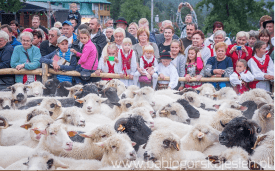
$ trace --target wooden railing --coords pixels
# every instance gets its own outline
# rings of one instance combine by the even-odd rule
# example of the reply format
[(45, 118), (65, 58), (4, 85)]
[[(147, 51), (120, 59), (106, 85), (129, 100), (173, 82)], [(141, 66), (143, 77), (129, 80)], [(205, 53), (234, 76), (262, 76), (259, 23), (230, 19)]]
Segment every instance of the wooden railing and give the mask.
[[(80, 76), (80, 73), (76, 71), (65, 71), (67, 72), (59, 71), (55, 71), (51, 68), (49, 68), (47, 64), (42, 64), (42, 68), (37, 69), (33, 70), (29, 70), (23, 69), (19, 70), (19, 71), (13, 68), (0, 69), (0, 75), (20, 75), (27, 74), (38, 75), (42, 76), (42, 80), (43, 84), (49, 79), (47, 78), (53, 75), (59, 75), (76, 76)], [(110, 78), (117, 79), (121, 79), (119, 75), (120, 74), (101, 73), (100, 72), (100, 76), (98, 76), (94, 73), (92, 73), (91, 76), (92, 77)], [(225, 82), (229, 81), (229, 78), (211, 78), (213, 77), (207, 78), (208, 77), (204, 77), (199, 81), (204, 82)], [(158, 80), (162, 80), (169, 81), (170, 79), (169, 77), (165, 77), (165, 79), (162, 79), (158, 78)], [(179, 77), (179, 81), (186, 81), (185, 77)], [(190, 82), (195, 82), (197, 81), (196, 78), (191, 78)], [(129, 76), (125, 77), (123, 78), (125, 79), (129, 79)]]

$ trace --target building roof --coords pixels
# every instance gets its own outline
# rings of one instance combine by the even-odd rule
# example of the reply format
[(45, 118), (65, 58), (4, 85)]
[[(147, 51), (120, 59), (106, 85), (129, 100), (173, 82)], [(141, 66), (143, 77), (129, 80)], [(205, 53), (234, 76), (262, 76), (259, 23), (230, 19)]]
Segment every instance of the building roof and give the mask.
[(74, 0), (28, 0), (26, 1), (35, 2), (58, 2), (62, 3), (63, 2), (78, 3), (88, 2), (93, 3), (101, 3), (112, 4), (106, 0), (76, 0), (78, 1)]
[(94, 15), (93, 11), (92, 10), (92, 6), (91, 8), (90, 4), (86, 3), (81, 3), (80, 11), (79, 12), (82, 16), (85, 15)]
[[(38, 12), (47, 11), (49, 8), (49, 4), (44, 2), (23, 2), (24, 7), (18, 11), (21, 12)], [(68, 11), (68, 9), (56, 6), (57, 5), (51, 5), (51, 10), (55, 11), (59, 11), (63, 10)]]

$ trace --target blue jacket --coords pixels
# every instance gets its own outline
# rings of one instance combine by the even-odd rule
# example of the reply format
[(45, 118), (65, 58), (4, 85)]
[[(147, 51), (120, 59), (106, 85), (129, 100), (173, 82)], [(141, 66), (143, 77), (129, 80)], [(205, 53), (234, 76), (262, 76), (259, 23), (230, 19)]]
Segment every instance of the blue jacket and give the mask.
[[(27, 59), (27, 57), (25, 53), (23, 52), (26, 52), (22, 45), (20, 45), (15, 47), (11, 58), (11, 63), (10, 63), (12, 68), (16, 68), (16, 66), (21, 64), (25, 64), (25, 68), (23, 69), (32, 70), (39, 68), (41, 65), (39, 61), (41, 57), (40, 49), (37, 47), (32, 45), (31, 48), (27, 49), (27, 52), (31, 61), (32, 62), (26, 63)], [(15, 82), (23, 82), (23, 75), (16, 75)]]
[(0, 50), (0, 69), (6, 68), (10, 68), (10, 65), (11, 57), (13, 53), (14, 48), (13, 47), (10, 43), (8, 43), (1, 49)]
[(15, 36), (12, 36), (12, 41), (10, 43), (14, 48), (19, 45), (22, 45), (19, 41), (18, 42)]

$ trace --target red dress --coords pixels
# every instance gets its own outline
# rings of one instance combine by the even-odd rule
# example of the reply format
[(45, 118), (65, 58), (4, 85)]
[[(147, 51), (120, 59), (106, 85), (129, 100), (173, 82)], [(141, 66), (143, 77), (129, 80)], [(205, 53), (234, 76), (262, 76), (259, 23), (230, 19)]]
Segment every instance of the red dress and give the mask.
[[(232, 48), (233, 47), (237, 44), (232, 44), (234, 45), (229, 45), (226, 53), (226, 56), (230, 57), (232, 59), (233, 67), (233, 68), (235, 72), (236, 64), (236, 63), (239, 58), (237, 51), (235, 51), (231, 54), (229, 53)], [(246, 48), (248, 52), (248, 56), (247, 57), (245, 52), (241, 51), (242, 52), (240, 58), (240, 59), (244, 59), (248, 62), (249, 60), (252, 56), (252, 52), (253, 52), (251, 48), (247, 46), (244, 47)]]

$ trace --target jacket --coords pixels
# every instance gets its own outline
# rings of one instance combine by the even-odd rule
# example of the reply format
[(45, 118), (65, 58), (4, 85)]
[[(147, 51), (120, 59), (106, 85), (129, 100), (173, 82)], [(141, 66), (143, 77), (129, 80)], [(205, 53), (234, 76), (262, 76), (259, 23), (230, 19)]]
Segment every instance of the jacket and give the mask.
[[(27, 48), (27, 52), (29, 56), (31, 62), (27, 63), (26, 64), (27, 58), (27, 57), (25, 53), (23, 52), (26, 52), (22, 45), (21, 45), (14, 47), (14, 51), (11, 58), (11, 63), (10, 63), (12, 68), (16, 68), (16, 66), (21, 64), (25, 64), (25, 65), (24, 69), (31, 70), (33, 70), (39, 68), (41, 65), (39, 61), (41, 57), (41, 55), (40, 51), (38, 47), (32, 45), (28, 50)], [(16, 75), (15, 77), (15, 81), (16, 83), (21, 82), (23, 82), (23, 75)]]
[(57, 49), (58, 49), (58, 47), (51, 44), (51, 46), (48, 40), (46, 40), (44, 41), (40, 44), (40, 48), (41, 56), (43, 56), (47, 55), (51, 53)]
[(78, 62), (78, 64), (80, 64), (82, 68), (89, 70), (96, 70), (98, 65), (98, 61), (97, 50), (95, 46), (92, 42), (91, 40), (87, 41), (89, 42), (84, 45), (82, 53), (77, 52), (79, 53), (75, 54), (80, 58)]
[(77, 21), (77, 24), (74, 29), (76, 30), (81, 23), (81, 15), (77, 10), (74, 14), (71, 9), (68, 15), (67, 20), (74, 19), (78, 20)]
[[(137, 43), (135, 37), (131, 34), (125, 30), (126, 37), (131, 39), (132, 43), (132, 45), (135, 45)], [(114, 42), (114, 37), (112, 34), (111, 41), (112, 42)]]
[[(12, 45), (9, 43), (7, 43), (4, 47), (0, 49), (0, 69), (9, 68), (11, 67), (10, 64), (12, 54), (14, 49)], [(3, 80), (0, 82), (4, 82), (4, 83), (9, 85), (14, 84), (14, 75), (0, 75), (0, 79)]]
[(17, 40), (15, 36), (12, 36), (12, 41), (10, 43), (13, 47), (13, 48), (18, 45), (23, 45), (18, 41)]
[(99, 30), (97, 33), (91, 40), (95, 45), (97, 49), (98, 55), (100, 58), (101, 56), (101, 54), (103, 49), (107, 43), (106, 38), (106, 36), (102, 33), (100, 29)]
[[(48, 29), (47, 29), (43, 26), (39, 25), (39, 28), (43, 30), (45, 32), (43, 33), (50, 34), (48, 33)], [(30, 28), (35, 29), (33, 27)]]

